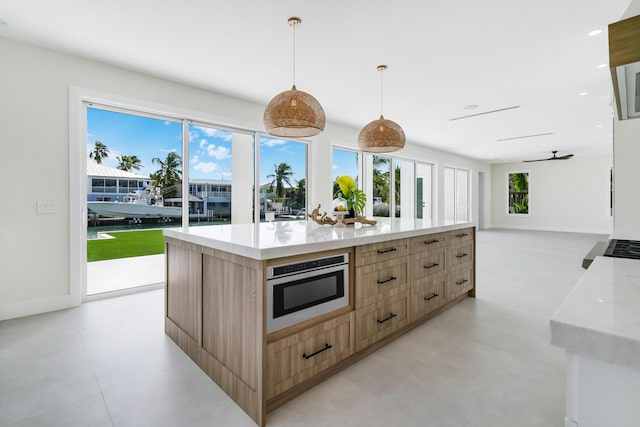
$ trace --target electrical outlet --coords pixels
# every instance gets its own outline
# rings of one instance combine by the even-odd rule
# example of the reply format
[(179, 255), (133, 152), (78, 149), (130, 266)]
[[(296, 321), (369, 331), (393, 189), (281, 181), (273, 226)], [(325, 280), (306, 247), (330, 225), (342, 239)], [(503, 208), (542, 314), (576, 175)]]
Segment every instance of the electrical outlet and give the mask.
[(36, 210), (38, 214), (50, 214), (57, 213), (58, 211), (57, 202), (53, 201), (37, 201)]

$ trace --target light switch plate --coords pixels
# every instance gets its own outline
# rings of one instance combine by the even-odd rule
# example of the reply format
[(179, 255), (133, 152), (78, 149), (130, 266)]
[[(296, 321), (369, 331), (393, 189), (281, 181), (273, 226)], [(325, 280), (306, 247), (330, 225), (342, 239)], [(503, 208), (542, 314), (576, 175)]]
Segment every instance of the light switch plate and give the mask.
[(53, 201), (37, 201), (36, 210), (37, 214), (50, 214), (57, 213), (58, 211), (57, 202)]

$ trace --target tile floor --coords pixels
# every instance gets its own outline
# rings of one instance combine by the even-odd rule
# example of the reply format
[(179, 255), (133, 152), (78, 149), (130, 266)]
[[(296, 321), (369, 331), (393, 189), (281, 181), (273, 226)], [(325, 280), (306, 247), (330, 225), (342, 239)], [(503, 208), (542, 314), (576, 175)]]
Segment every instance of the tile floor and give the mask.
[[(440, 426), (563, 426), (564, 388), (563, 351), (549, 345), (548, 319), (582, 273), (581, 260), (597, 240), (605, 240), (605, 236), (564, 233), (491, 230), (478, 233), (477, 254), (477, 298), (466, 300), (268, 415), (268, 426)], [(256, 425), (163, 334), (163, 292), (158, 290), (88, 303), (74, 309), (0, 322), (0, 426), (252, 426)]]

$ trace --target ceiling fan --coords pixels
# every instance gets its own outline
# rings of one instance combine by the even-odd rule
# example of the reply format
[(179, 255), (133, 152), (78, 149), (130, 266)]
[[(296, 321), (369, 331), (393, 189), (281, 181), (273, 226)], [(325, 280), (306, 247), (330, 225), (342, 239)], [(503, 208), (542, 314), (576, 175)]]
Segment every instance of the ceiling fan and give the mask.
[(558, 156), (556, 155), (558, 151), (557, 150), (553, 150), (552, 152), (553, 156), (549, 158), (532, 160), (525, 160), (522, 162), (536, 162), (540, 161), (559, 160), (565, 160), (569, 159), (575, 155), (573, 154), (569, 154), (562, 156)]

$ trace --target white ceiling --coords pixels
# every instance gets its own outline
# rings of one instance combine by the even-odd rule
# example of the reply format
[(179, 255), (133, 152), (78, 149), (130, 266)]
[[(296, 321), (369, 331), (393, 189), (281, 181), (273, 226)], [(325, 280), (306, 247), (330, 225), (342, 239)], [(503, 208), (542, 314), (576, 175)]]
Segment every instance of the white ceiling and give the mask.
[[(380, 76), (375, 66), (386, 63), (390, 68), (384, 73), (384, 117), (399, 122), (411, 142), (493, 162), (548, 157), (552, 150), (584, 156), (611, 152), (612, 128), (609, 67), (598, 69), (596, 65), (608, 63), (607, 25), (620, 19), (631, 0), (459, 0), (441, 1), (419, 0), (390, 1), (376, 0), (235, 0), (231, 1), (211, 0), (0, 0), (0, 36), (73, 53), (267, 105), (271, 98), (292, 85), (292, 31), (286, 19), (298, 15), (303, 21), (296, 31), (296, 86), (314, 95), (324, 107), (328, 120), (359, 128), (380, 115)], [(455, 121), (451, 118), (514, 106), (521, 108)], [(548, 133), (552, 135), (502, 141), (497, 139)], [(589, 38), (588, 32), (601, 28), (602, 34)], [(471, 103), (479, 106), (474, 110), (462, 109)]]

